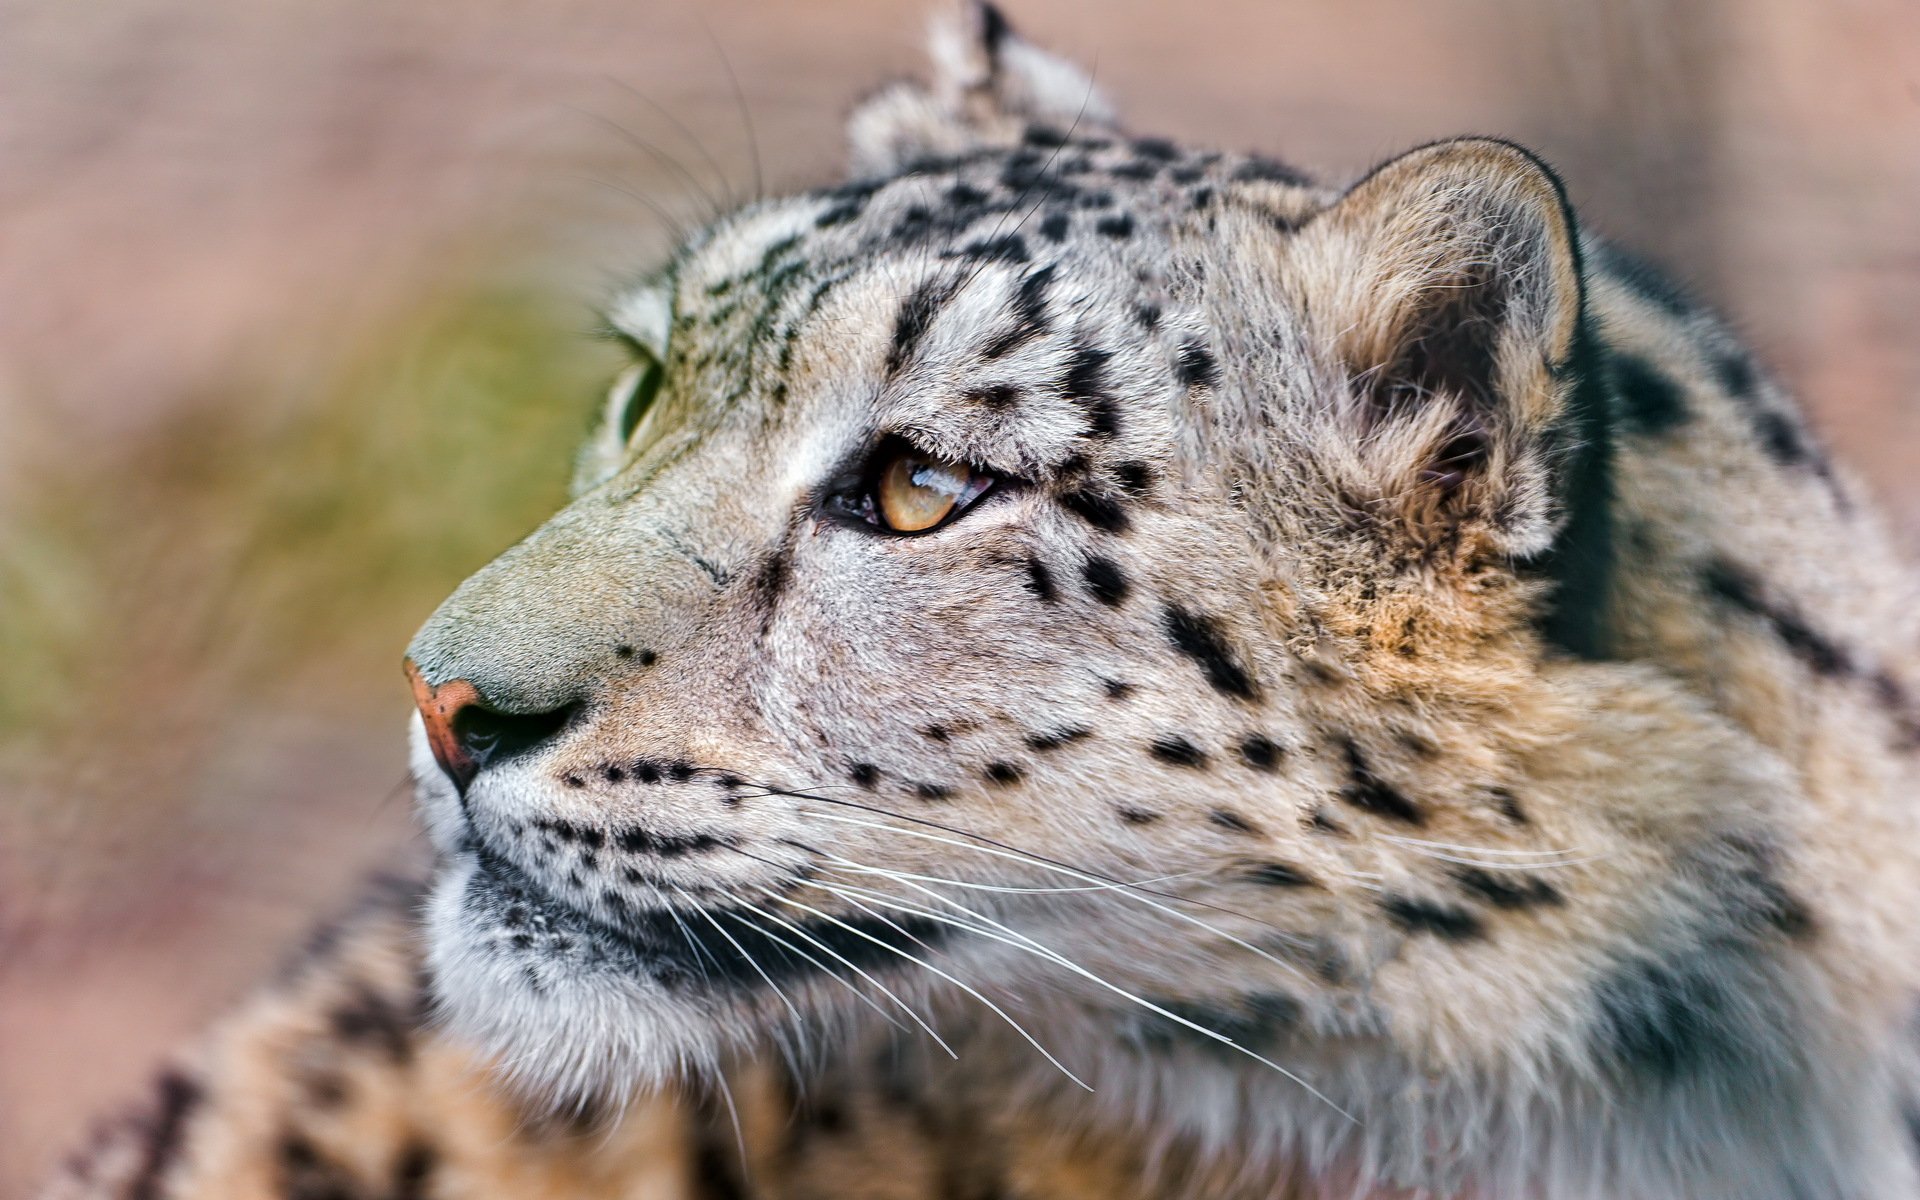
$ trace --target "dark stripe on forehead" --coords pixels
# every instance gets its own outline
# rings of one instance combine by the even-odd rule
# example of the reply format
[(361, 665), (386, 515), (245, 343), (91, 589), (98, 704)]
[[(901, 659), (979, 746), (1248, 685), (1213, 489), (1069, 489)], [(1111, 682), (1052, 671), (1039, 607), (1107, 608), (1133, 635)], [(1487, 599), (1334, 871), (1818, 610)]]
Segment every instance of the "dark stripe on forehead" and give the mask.
[(886, 365), (886, 373), (889, 378), (898, 375), (912, 358), (940, 309), (950, 300), (955, 289), (952, 280), (934, 277), (923, 282), (908, 296), (897, 317)]
[(1032, 271), (1023, 277), (1011, 300), (1015, 324), (982, 347), (983, 357), (991, 359), (1003, 357), (1045, 333), (1047, 329), (1046, 298), (1054, 273), (1054, 266), (1050, 264)]

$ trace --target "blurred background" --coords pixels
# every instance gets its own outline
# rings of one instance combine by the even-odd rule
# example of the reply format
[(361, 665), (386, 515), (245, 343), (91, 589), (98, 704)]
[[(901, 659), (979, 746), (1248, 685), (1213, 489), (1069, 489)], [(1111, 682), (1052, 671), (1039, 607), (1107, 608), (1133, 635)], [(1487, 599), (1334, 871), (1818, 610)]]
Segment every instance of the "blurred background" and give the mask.
[[(753, 5), (672, 0), (0, 0), (0, 1199), (25, 1195), (102, 1107), (126, 1096), (166, 1053), (256, 981), (367, 872), (418, 857), (403, 777), (401, 646), (448, 589), (559, 503), (570, 456), (617, 356), (592, 338), (595, 302), (666, 250), (672, 228), (752, 190), (828, 182), (839, 168), (841, 112), (881, 79), (916, 71), (927, 4), (854, 0)], [(1646, 251), (1728, 312), (1808, 404), (1823, 435), (1878, 490), (1910, 547), (1920, 541), (1920, 12), (1912, 0), (1083, 0), (1007, 0), (1024, 33), (1089, 65), (1137, 129), (1272, 153), (1336, 178), (1422, 140), (1471, 131), (1529, 142), (1560, 166), (1587, 221)]]

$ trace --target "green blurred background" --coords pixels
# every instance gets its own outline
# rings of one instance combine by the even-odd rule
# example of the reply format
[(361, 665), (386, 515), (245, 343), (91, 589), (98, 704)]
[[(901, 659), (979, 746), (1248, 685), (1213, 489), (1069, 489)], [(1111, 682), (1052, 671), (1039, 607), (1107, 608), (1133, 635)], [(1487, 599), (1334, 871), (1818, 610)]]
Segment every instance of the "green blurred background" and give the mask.
[[(730, 194), (831, 179), (840, 159), (839, 114), (881, 79), (916, 70), (926, 4), (839, 0), (757, 5), (676, 0), (0, 0), (0, 1197), (21, 1196), (99, 1111), (256, 979), (365, 872), (418, 856), (403, 780), (401, 646), (442, 594), (559, 502), (571, 452), (617, 357), (592, 337), (594, 303)], [(1813, 410), (1818, 428), (1882, 495), (1910, 545), (1920, 523), (1920, 8), (1910, 0), (1161, 0), (1009, 0), (1016, 26), (1092, 66), (1136, 128), (1277, 154), (1337, 178), (1418, 141), (1468, 131), (1519, 137), (1561, 165), (1588, 220), (1648, 251), (1731, 313)]]

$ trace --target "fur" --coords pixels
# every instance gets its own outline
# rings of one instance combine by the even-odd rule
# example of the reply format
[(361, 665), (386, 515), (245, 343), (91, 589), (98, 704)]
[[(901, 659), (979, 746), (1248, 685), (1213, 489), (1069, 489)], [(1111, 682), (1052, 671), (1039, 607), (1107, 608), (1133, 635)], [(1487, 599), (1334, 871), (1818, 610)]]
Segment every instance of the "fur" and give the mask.
[[(318, 1195), (538, 1192), (711, 1196), (1042, 1197), (1888, 1198), (1914, 1195), (1915, 809), (1914, 582), (1855, 485), (1824, 457), (1789, 401), (1713, 316), (1580, 227), (1553, 172), (1518, 146), (1469, 138), (1419, 148), (1336, 190), (1278, 164), (1131, 136), (1080, 71), (1022, 41), (990, 7), (966, 5), (935, 39), (936, 80), (885, 88), (853, 114), (851, 183), (751, 205), (703, 230), (610, 310), (640, 362), (616, 384), (566, 510), (460, 587), (409, 647), (422, 687), (481, 696), (493, 754), (457, 789), (414, 724), (418, 800), (440, 863), (418, 913), (390, 902), (217, 1036), (152, 1121), (113, 1134), (56, 1196)], [(900, 446), (993, 483), (955, 519), (908, 537), (872, 526), (875, 465)], [(330, 1108), (296, 1085), (314, 1071), (370, 1073)], [(383, 997), (385, 1066), (365, 1054), (364, 996)]]

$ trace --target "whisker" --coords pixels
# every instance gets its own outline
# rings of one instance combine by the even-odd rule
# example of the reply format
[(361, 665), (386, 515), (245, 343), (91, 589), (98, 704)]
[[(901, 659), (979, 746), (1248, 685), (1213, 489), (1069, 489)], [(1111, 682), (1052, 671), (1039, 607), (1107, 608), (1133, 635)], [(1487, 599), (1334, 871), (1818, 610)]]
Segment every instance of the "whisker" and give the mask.
[(751, 199), (757, 201), (765, 198), (760, 150), (752, 114), (738, 76), (722, 44), (710, 26), (702, 18), (701, 25), (721, 62), (741, 116), (743, 128), (748, 146), (753, 173), (753, 193)]
[(1584, 858), (1528, 863), (1506, 862), (1491, 862), (1432, 850), (1410, 845), (1409, 850), (1425, 858), (1492, 871), (1540, 871), (1578, 866), (1600, 861), (1606, 856), (1595, 855)]
[(648, 107), (673, 127), (692, 147), (714, 174), (726, 198), (727, 208), (737, 205), (728, 175), (700, 138), (667, 108), (629, 83), (609, 74), (603, 74), (603, 78)]
[[(1305, 977), (1299, 968), (1277, 957), (1246, 940), (1188, 914), (1138, 894), (1140, 889), (1123, 888), (1109, 894), (1139, 903), (1209, 932), (1253, 953), (1296, 976)], [(908, 829), (829, 814), (814, 814), (821, 819), (877, 828), (969, 849), (982, 853), (1023, 861), (1023, 856)], [(1305, 939), (1274, 929), (1275, 934), (1297, 945), (1306, 946)], [(1095, 878), (1057, 865), (1054, 869), (1070, 876), (1085, 879)], [(1034, 865), (1050, 865), (1043, 862)]]
[[(1277, 1072), (1332, 1108), (1351, 1122), (1358, 1123), (1356, 1118), (1297, 1074), (1215, 1030), (1206, 1027), (1116, 985), (1036, 940), (928, 888), (903, 880), (898, 881), (1003, 932), (1009, 936), (985, 935), (1060, 965), (1135, 1004), (1231, 1048)], [(879, 903), (895, 903), (889, 900), (876, 897)]]
[(1554, 849), (1532, 850), (1483, 847), (1436, 841), (1383, 833), (1378, 835), (1384, 840), (1404, 845), (1425, 847), (1467, 853), (1501, 857), (1560, 857), (1581, 854), (1577, 849)]
[[(897, 873), (889, 869), (868, 867), (837, 855), (820, 852), (825, 857), (844, 865), (840, 869), (868, 873), (898, 874), (902, 878), (911, 878), (922, 882), (939, 884), (971, 890), (1011, 894), (1065, 894), (1116, 891), (1140, 885), (1129, 882), (1104, 883), (1072, 887), (1023, 887), (991, 885), (951, 879), (907, 873)], [(1204, 873), (1195, 871), (1150, 878), (1139, 883), (1156, 883), (1194, 877)]]
[(763, 980), (785, 1006), (792, 1017), (797, 1031), (804, 1031), (805, 1026), (798, 1009), (784, 991), (774, 982), (772, 978), (732, 935), (726, 931), (704, 907), (698, 905), (683, 890), (675, 888), (676, 894), (690, 907), (706, 920), (741, 956)]
[(675, 157), (608, 117), (573, 105), (564, 105), (568, 110), (604, 126), (632, 146), (649, 155), (657, 164), (676, 175), (704, 201), (716, 216), (723, 211), (718, 198)]
[[(1090, 868), (1080, 867), (998, 841), (988, 836), (927, 819), (854, 801), (820, 795), (811, 790), (784, 789), (762, 784), (769, 794), (833, 804), (930, 828), (983, 844), (979, 847), (960, 842), (952, 844), (989, 853), (983, 846), (1003, 852), (999, 857), (1008, 857), (1029, 865), (1051, 868), (1077, 878), (1120, 885), (1129, 890), (1212, 910), (1273, 929), (1270, 924), (1252, 915), (1215, 903), (1131, 884)], [(916, 832), (891, 826), (878, 826), (906, 833)], [(1282, 937), (1292, 937), (1283, 931), (1273, 930)], [(824, 819), (849, 820), (816, 814)], [(1193, 920), (1184, 914), (1175, 914), (1186, 920)]]
[(1051, 1064), (1069, 1079), (1089, 1092), (1093, 1091), (1092, 1087), (1064, 1065), (1041, 1043), (1003, 1009), (972, 986), (917, 956), (911, 954), (810, 905), (775, 895), (777, 902), (803, 909), (920, 966), (924, 969), (960, 988), (981, 1003), (1010, 1026)]
[(825, 964), (807, 952), (750, 919), (750, 914), (787, 924), (771, 914), (756, 909), (730, 908), (721, 910), (721, 915), (729, 917), (782, 946), (792, 953), (811, 964), (828, 978), (840, 984), (873, 1009), (888, 1023), (905, 1032), (909, 1030), (851, 982), (834, 972)]

